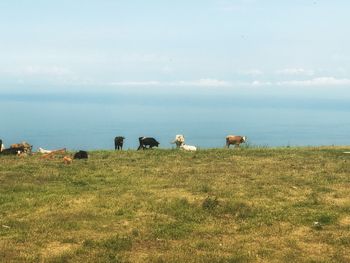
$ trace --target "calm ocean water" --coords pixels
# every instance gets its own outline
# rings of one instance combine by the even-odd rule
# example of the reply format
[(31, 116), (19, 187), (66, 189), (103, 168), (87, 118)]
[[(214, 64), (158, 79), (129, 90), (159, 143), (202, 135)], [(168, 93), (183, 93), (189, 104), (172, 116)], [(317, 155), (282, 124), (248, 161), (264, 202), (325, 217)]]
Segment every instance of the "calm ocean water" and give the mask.
[(211, 94), (196, 95), (168, 94), (133, 94), (117, 93), (105, 94), (54, 93), (50, 94), (16, 94), (2, 94), (0, 100), (0, 110), (1, 114), (0, 137), (6, 145), (26, 140), (36, 148), (40, 147), (52, 149), (65, 147), (72, 150), (83, 149), (113, 149), (113, 138), (117, 135), (122, 135), (126, 137), (125, 148), (135, 149), (138, 145), (138, 136), (152, 136), (159, 140), (161, 148), (170, 148), (174, 146), (169, 143), (177, 134), (184, 134), (188, 144), (196, 145), (202, 148), (223, 147), (225, 143), (225, 136), (229, 134), (246, 135), (251, 145), (270, 146), (350, 145), (350, 105), (345, 100), (304, 99), (285, 97), (264, 97), (260, 95), (251, 96), (247, 94), (239, 96), (228, 94), (215, 95)]

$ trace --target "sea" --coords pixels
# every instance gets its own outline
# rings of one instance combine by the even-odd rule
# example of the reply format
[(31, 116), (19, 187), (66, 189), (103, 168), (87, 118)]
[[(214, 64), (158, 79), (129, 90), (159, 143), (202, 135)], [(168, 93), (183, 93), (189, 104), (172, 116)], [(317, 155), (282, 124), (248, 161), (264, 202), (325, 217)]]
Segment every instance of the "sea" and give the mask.
[(187, 93), (184, 89), (180, 92), (150, 92), (141, 89), (131, 92), (76, 92), (45, 92), (3, 93), (0, 97), (0, 137), (5, 145), (26, 141), (33, 145), (34, 151), (39, 147), (47, 149), (66, 148), (72, 150), (107, 150), (114, 149), (114, 136), (125, 136), (124, 149), (136, 149), (138, 145), (138, 138), (142, 136), (155, 137), (160, 143), (160, 148), (174, 148), (171, 142), (177, 134), (184, 134), (187, 144), (203, 148), (223, 148), (225, 144), (225, 137), (230, 134), (247, 136), (249, 146), (266, 147), (344, 145), (350, 145), (350, 104), (348, 99), (311, 96), (295, 96), (288, 94), (266, 95), (262, 92), (197, 92)]

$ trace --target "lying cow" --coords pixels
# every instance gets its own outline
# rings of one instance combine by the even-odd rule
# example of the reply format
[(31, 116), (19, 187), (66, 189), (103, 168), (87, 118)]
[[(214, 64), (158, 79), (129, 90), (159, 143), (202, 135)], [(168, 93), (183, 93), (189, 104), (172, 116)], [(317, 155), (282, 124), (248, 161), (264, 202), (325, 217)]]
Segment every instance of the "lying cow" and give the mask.
[(230, 135), (226, 137), (226, 145), (228, 149), (231, 144), (233, 144), (235, 147), (239, 147), (241, 143), (245, 143), (246, 141), (246, 136), (240, 136)]
[(173, 144), (175, 143), (177, 148), (178, 148), (185, 143), (185, 139), (183, 135), (177, 135), (176, 134), (175, 139), (172, 143)]
[(6, 148), (8, 149), (4, 149), (0, 152), (1, 154), (2, 155), (17, 155), (25, 151), (24, 150), (23, 148)]
[(126, 137), (118, 136), (116, 138), (115, 136), (114, 142), (115, 146), (115, 150), (120, 150), (118, 149), (122, 150), (123, 146), (123, 142), (125, 138)]
[(88, 159), (88, 153), (89, 152), (80, 150), (79, 152), (75, 153), (73, 159)]
[(151, 137), (139, 137), (139, 144), (140, 144), (137, 150), (143, 149), (147, 148), (147, 146), (150, 148), (157, 147), (159, 146), (159, 142), (153, 138)]
[(32, 147), (34, 147), (28, 143), (24, 141), (21, 143), (13, 144), (9, 147), (13, 149), (17, 149), (21, 152), (29, 153), (29, 155), (32, 151)]
[(187, 151), (195, 151), (198, 149), (194, 146), (188, 145), (185, 144), (182, 144), (180, 147), (180, 149)]
[(50, 150), (46, 150), (42, 148), (39, 147), (38, 150), (39, 153), (46, 154), (52, 153), (52, 151)]
[(1, 147), (1, 154), (6, 155), (18, 155), (22, 153), (29, 154), (31, 154), (32, 149), (32, 145), (31, 145), (26, 142), (21, 142), (23, 143), (13, 144), (9, 147), (11, 148), (4, 149), (6, 148)]

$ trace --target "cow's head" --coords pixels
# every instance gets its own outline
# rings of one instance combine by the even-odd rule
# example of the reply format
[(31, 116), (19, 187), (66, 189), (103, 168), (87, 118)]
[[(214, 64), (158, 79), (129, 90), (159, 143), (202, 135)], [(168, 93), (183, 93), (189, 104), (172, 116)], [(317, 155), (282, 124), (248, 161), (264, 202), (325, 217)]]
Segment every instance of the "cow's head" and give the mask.
[(175, 137), (175, 141), (180, 142), (184, 142), (185, 140), (184, 136), (182, 135), (176, 135)]
[(248, 137), (244, 136), (242, 138), (242, 142), (245, 143), (247, 138)]

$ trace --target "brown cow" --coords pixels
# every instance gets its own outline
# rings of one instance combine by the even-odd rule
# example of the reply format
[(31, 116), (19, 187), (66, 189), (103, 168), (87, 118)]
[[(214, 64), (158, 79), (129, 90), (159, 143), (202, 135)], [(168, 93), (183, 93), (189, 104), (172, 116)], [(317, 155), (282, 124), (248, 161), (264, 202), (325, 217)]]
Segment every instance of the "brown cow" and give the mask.
[(226, 146), (228, 149), (231, 144), (232, 144), (236, 146), (237, 147), (239, 147), (241, 143), (245, 143), (246, 141), (246, 136), (242, 136), (228, 135), (226, 138)]

